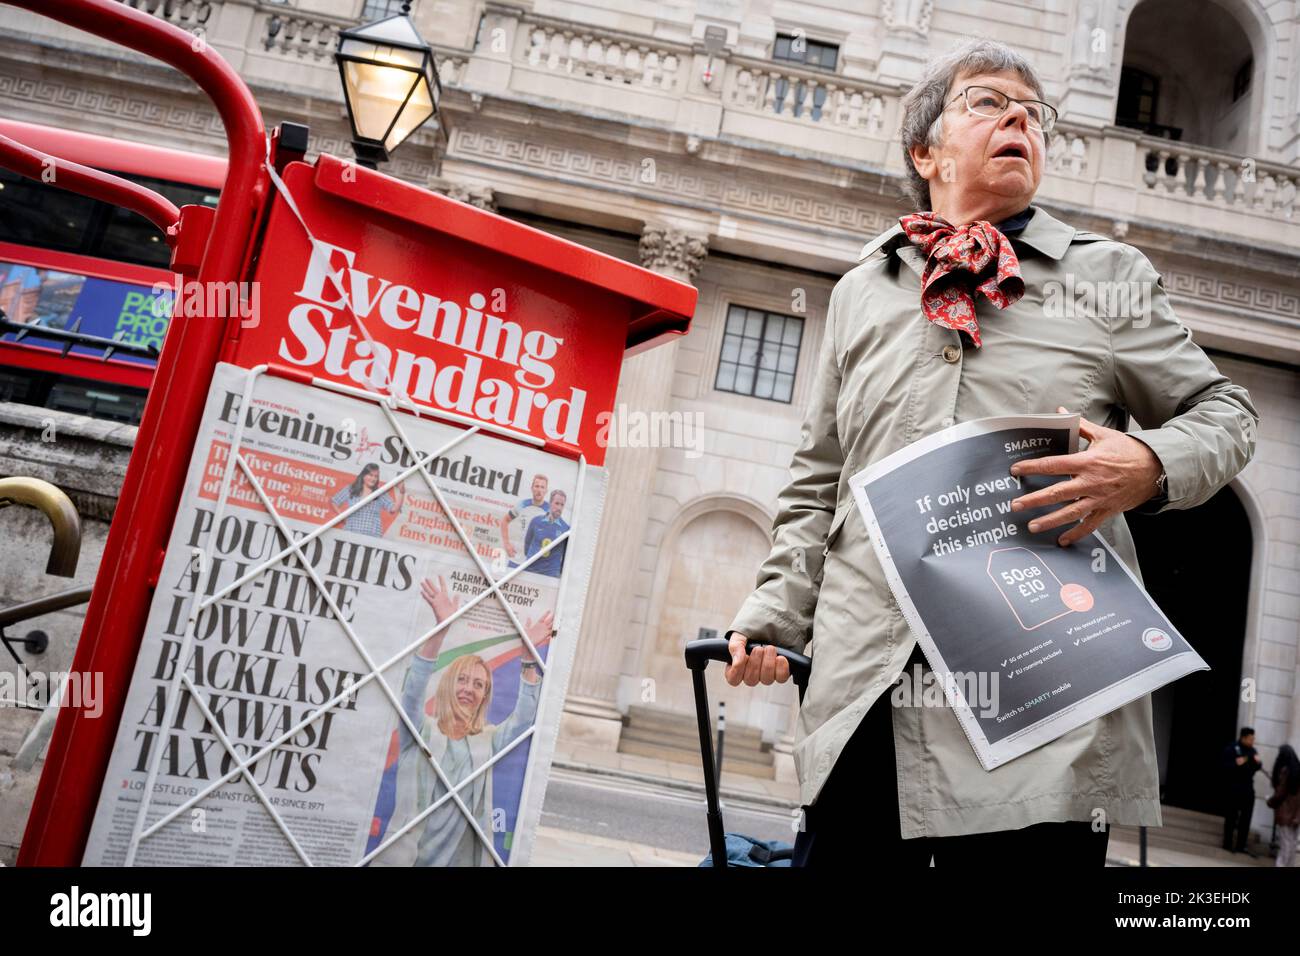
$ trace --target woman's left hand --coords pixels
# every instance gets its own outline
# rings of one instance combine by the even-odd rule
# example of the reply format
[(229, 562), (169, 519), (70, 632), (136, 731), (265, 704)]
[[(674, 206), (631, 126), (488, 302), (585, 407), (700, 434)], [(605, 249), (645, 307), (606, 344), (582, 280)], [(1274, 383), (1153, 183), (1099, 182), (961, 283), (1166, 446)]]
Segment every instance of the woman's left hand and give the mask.
[[(1156, 481), (1162, 470), (1159, 458), (1145, 443), (1123, 432), (1097, 425), (1081, 417), (1079, 434), (1090, 443), (1086, 450), (1070, 455), (1051, 456), (1014, 462), (1010, 470), (1011, 475), (1069, 475), (1074, 477), (1012, 500), (1012, 510), (1017, 511), (1061, 503), (1066, 506), (1035, 518), (1028, 525), (1030, 532), (1037, 532), (1083, 519), (1058, 538), (1058, 545), (1066, 546), (1090, 534), (1111, 517), (1138, 506), (1153, 497), (1157, 490)], [(1066, 408), (1058, 407), (1058, 412), (1066, 412)]]
[(525, 625), (525, 629), (531, 642), (536, 646), (550, 638), (553, 628), (554, 615), (552, 611), (548, 610), (535, 621), (529, 619)]
[(442, 576), (440, 574), (436, 585), (428, 578), (423, 579), (420, 584), (421, 596), (433, 611), (438, 622), (442, 622), (455, 613), (459, 606), (459, 598), (452, 595)]
[[(552, 611), (548, 610), (535, 621), (530, 618), (525, 623), (524, 629), (533, 646), (537, 647), (552, 636), (554, 615)], [(521, 669), (521, 678), (531, 684), (537, 684), (541, 679), (540, 670), (530, 651), (525, 647), (523, 660), (524, 664), (533, 663), (531, 667), (526, 666)]]

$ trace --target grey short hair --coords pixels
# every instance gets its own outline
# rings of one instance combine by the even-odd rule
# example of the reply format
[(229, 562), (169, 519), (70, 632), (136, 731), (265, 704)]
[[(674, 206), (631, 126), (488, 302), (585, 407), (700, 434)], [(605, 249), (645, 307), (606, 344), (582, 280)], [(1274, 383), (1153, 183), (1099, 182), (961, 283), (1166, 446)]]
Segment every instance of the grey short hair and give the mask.
[(1041, 81), (1025, 57), (1000, 42), (983, 37), (964, 41), (943, 55), (930, 61), (922, 77), (902, 99), (901, 139), (906, 169), (904, 190), (918, 212), (931, 210), (931, 199), (928, 181), (918, 173), (911, 159), (909, 149), (915, 145), (936, 146), (942, 139), (942, 114), (953, 83), (963, 74), (1014, 72), (1031, 88), (1039, 99), (1045, 99)]

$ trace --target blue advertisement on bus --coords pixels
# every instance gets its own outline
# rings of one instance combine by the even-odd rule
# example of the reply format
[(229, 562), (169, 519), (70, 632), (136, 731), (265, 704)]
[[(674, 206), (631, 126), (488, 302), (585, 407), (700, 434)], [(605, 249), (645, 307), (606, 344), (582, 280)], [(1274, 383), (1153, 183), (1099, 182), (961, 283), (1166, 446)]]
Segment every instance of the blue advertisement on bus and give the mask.
[[(174, 291), (170, 286), (156, 295), (154, 286), (97, 278), (0, 260), (0, 308), (8, 318), (21, 324), (76, 331), (135, 345), (161, 347), (172, 310)], [(73, 353), (94, 356), (103, 355), (103, 348), (77, 345), (72, 348)], [(154, 359), (117, 354), (113, 358), (153, 366)], [(32, 334), (23, 340), (25, 344), (62, 347)], [(15, 333), (7, 333), (0, 338), (13, 341)]]

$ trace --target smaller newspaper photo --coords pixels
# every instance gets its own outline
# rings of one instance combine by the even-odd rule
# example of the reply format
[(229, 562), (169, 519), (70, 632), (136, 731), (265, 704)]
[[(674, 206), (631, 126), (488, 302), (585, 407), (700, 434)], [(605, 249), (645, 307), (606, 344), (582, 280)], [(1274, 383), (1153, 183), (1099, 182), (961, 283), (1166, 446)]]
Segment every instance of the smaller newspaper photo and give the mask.
[(1066, 479), (1062, 476), (1011, 476), (1009, 469), (1015, 460), (1078, 452), (1079, 420), (1077, 413), (986, 418), (962, 423), (922, 439), (856, 473), (849, 482), (893, 594), (984, 769), (991, 770), (1194, 671), (1209, 668), (1158, 607), (1100, 533), (1095, 532), (1065, 548), (1055, 543), (1065, 528), (1029, 532), (1028, 522), (1045, 510), (1011, 511), (1012, 499)]
[(554, 730), (573, 648), (555, 652), (557, 620), (579, 617), (591, 560), (588, 542), (575, 553), (575, 526), (595, 527), (603, 485), (575, 459), (276, 376), (261, 375), (249, 390), (247, 369), (218, 365), (182, 502), (165, 557), (83, 862), (87, 865), (284, 865), (507, 866), (539, 816), (544, 783), (530, 777), (543, 719)]

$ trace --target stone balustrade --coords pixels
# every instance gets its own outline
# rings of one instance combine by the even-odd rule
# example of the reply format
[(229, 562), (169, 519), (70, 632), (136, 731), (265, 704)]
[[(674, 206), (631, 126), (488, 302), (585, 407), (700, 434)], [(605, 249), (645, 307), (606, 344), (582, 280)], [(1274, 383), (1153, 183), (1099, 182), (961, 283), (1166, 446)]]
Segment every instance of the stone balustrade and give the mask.
[(889, 138), (883, 123), (887, 112), (885, 96), (865, 83), (844, 78), (835, 74), (754, 60), (736, 60), (727, 71), (721, 94), (725, 108), (783, 116), (808, 123), (861, 132), (868, 136)]
[(266, 51), (277, 52), (302, 60), (325, 61), (332, 67), (339, 31), (351, 25), (350, 21), (327, 19), (319, 15), (305, 15), (286, 7), (275, 10), (275, 5), (270, 5), (263, 22), (261, 42)]
[(683, 66), (680, 53), (648, 43), (639, 43), (578, 28), (562, 29), (548, 24), (534, 23), (521, 25), (527, 39), (524, 60), (531, 67), (587, 79), (600, 84), (631, 86), (671, 93), (680, 92)]
[(149, 13), (185, 29), (204, 28), (211, 18), (214, 6), (219, 7), (221, 2), (213, 3), (208, 0), (120, 0), (127, 6)]
[(1295, 218), (1297, 189), (1300, 184), (1300, 170), (1258, 161), (1250, 157), (1240, 157), (1199, 146), (1144, 136), (1137, 152), (1142, 165), (1138, 173), (1143, 188), (1150, 193), (1229, 210), (1274, 215), (1290, 220)]
[[(897, 143), (901, 90), (836, 73), (724, 52), (711, 59), (691, 47), (502, 8), (492, 10), (493, 24), (512, 33), (514, 40), (505, 50), (483, 41), (473, 51), (434, 45), (442, 87), (471, 93), (477, 106), (486, 97), (575, 104), (578, 109), (689, 133), (692, 141), (731, 140), (863, 164), (901, 176), (905, 167)], [(1061, 122), (1049, 138), (1042, 195), (1119, 220), (1143, 218), (1257, 240), (1263, 216), (1274, 224), (1270, 234), (1300, 246), (1300, 216), (1296, 216), (1300, 169), (1112, 127), (1083, 127)], [(293, 76), (298, 84), (337, 97), (338, 82), (332, 56), (339, 32), (356, 21), (302, 10), (271, 0), (122, 0), (185, 28), (218, 34), (223, 13), (247, 32), (245, 72), (254, 84), (260, 76), (281, 79), (285, 61), (310, 67)]]

